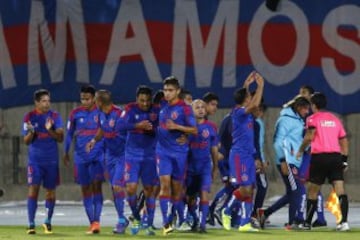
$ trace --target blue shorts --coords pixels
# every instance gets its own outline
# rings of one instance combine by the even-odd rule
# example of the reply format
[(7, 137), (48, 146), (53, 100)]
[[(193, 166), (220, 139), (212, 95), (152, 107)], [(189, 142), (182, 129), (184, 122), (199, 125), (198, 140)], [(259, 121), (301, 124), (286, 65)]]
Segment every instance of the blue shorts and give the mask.
[(159, 178), (157, 174), (156, 161), (155, 156), (153, 157), (148, 157), (144, 159), (143, 157), (138, 157), (126, 155), (125, 164), (125, 182), (128, 183), (138, 183), (139, 177), (141, 178), (142, 184), (142, 185), (147, 186), (154, 186), (159, 185)]
[(184, 181), (187, 165), (188, 152), (171, 152), (173, 153), (166, 152), (160, 151), (162, 152), (157, 152), (157, 156), (156, 156), (158, 172), (159, 177), (169, 175), (175, 180), (183, 182)]
[(28, 164), (27, 171), (27, 179), (28, 185), (42, 185), (46, 189), (50, 189), (50, 190), (54, 189), (58, 186), (60, 181), (59, 174), (59, 168), (58, 164), (45, 165), (35, 164), (31, 163), (33, 164)]
[(125, 157), (123, 156), (115, 158), (116, 157), (112, 157), (111, 161), (109, 161), (109, 163), (105, 165), (105, 176), (106, 178), (112, 186), (119, 186), (124, 187), (125, 185), (124, 175), (125, 171)]
[(90, 162), (78, 163), (74, 163), (74, 174), (75, 182), (83, 186), (89, 185), (95, 181), (103, 181), (104, 179), (104, 170), (102, 165), (100, 161), (92, 161)]
[(250, 154), (239, 153), (239, 152), (231, 150), (230, 152), (229, 161), (229, 166), (231, 179), (231, 183), (241, 186), (247, 186), (254, 185), (255, 187), (256, 181), (256, 170), (254, 157)]
[(299, 169), (299, 175), (298, 173), (299, 178), (302, 182), (306, 182), (308, 180), (309, 176), (310, 163), (311, 159), (311, 155), (309, 153), (305, 152), (304, 153), (302, 158), (302, 162)]

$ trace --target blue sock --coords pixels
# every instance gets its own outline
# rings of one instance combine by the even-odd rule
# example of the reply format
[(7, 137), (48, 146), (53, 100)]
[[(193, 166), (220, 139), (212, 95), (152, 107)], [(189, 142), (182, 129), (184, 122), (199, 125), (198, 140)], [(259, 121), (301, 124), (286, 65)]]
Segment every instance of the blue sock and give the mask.
[(150, 197), (146, 199), (146, 207), (148, 218), (148, 225), (150, 226), (154, 225), (153, 224), (155, 213), (156, 199), (154, 197)]
[(99, 193), (94, 193), (93, 198), (94, 214), (94, 221), (99, 222), (100, 222), (100, 218), (102, 210), (103, 204), (103, 196), (101, 192)]
[(140, 215), (137, 209), (137, 195), (135, 194), (136, 195), (128, 196), (127, 199), (128, 203), (130, 208), (133, 215), (136, 220), (140, 220)]
[(114, 197), (114, 203), (116, 211), (117, 211), (118, 217), (120, 219), (124, 218), (124, 203), (125, 195), (124, 191), (118, 191), (120, 192), (115, 192), (113, 193)]
[(236, 227), (240, 226), (241, 222), (242, 210), (241, 203), (239, 200), (235, 206), (234, 205), (233, 213), (236, 213), (232, 215), (234, 216), (235, 214), (235, 218), (234, 220), (232, 219), (233, 226), (234, 224)]
[(90, 195), (85, 195), (87, 196), (83, 196), (83, 205), (85, 209), (86, 214), (90, 223), (92, 223), (94, 220), (94, 214), (93, 201), (93, 197)]
[[(206, 226), (206, 220), (209, 210), (209, 202), (207, 201), (201, 201), (200, 204), (200, 210), (201, 214), (200, 225), (201, 228), (205, 228)], [(196, 218), (196, 213), (195, 216)]]
[(323, 223), (325, 222), (324, 211), (324, 204), (323, 200), (324, 202), (323, 195), (322, 196), (321, 192), (319, 192), (318, 197), (317, 207), (316, 211), (317, 215), (317, 219), (318, 221)]
[(242, 215), (240, 226), (245, 226), (243, 225), (247, 224), (251, 222), (251, 216), (253, 208), (253, 202), (251, 201), (243, 201), (241, 207), (242, 205), (242, 212), (241, 217)]
[(37, 199), (36, 197), (32, 197), (28, 196), (27, 202), (27, 206), (28, 216), (29, 226), (34, 227), (35, 227), (35, 216), (38, 204), (37, 203)]
[(225, 210), (224, 211), (226, 215), (232, 215), (232, 210), (241, 203), (233, 194), (232, 196), (225, 207)]
[(168, 214), (170, 202), (170, 197), (168, 196), (159, 196), (160, 207), (162, 215), (163, 221), (163, 225), (167, 225), (169, 223)]
[(46, 199), (45, 202), (45, 206), (47, 213), (47, 219), (45, 220), (45, 224), (46, 223), (50, 224), (52, 219), (53, 214), (55, 205), (55, 199)]

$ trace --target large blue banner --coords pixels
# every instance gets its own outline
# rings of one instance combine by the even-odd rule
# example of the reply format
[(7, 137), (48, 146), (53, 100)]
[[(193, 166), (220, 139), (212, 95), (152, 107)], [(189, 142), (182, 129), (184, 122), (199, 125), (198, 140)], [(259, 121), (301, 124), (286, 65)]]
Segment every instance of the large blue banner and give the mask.
[(238, 87), (242, 86), (244, 79), (254, 69), (263, 75), (266, 80), (264, 98), (269, 106), (279, 106), (296, 95), (301, 85), (312, 85), (314, 89), (325, 93), (329, 99), (329, 109), (343, 114), (360, 112), (360, 4), (358, 0), (314, 0), (310, 1), (296, 0), (282, 0), (276, 13), (267, 9), (264, 1), (256, 0), (109, 0), (1, 0), (0, 5), (0, 108), (8, 108), (32, 103), (32, 92), (39, 88), (48, 88), (52, 94), (52, 101), (78, 101), (80, 84), (91, 83), (97, 87), (112, 90), (116, 103), (125, 103), (134, 100), (136, 87), (140, 84), (145, 84), (157, 89), (162, 87), (161, 80), (170, 75), (176, 76), (185, 88), (191, 91), (194, 97), (200, 97), (207, 91), (216, 92), (220, 97), (220, 107), (229, 107), (233, 105), (232, 93)]

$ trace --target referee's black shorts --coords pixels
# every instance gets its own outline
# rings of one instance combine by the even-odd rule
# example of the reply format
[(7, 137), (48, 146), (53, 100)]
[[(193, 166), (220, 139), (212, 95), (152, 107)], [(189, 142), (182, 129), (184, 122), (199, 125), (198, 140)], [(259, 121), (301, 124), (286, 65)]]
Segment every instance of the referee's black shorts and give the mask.
[(320, 185), (324, 184), (326, 179), (331, 183), (337, 180), (344, 180), (344, 175), (342, 158), (340, 153), (321, 153), (317, 154), (312, 154), (311, 159), (309, 175), (309, 182)]

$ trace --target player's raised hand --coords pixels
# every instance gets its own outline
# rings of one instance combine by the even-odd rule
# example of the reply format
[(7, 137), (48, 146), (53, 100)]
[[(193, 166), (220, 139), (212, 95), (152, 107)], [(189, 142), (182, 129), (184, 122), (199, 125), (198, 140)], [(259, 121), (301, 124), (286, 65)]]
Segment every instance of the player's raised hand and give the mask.
[(248, 88), (250, 84), (254, 82), (255, 81), (255, 77), (256, 73), (255, 71), (252, 71), (248, 76), (245, 81), (243, 85), (244, 88)]
[(254, 76), (255, 78), (255, 80), (258, 86), (263, 86), (264, 84), (264, 80), (262, 76), (258, 73), (256, 72)]

